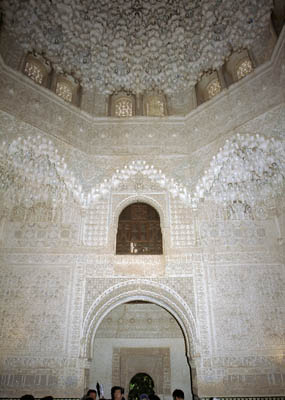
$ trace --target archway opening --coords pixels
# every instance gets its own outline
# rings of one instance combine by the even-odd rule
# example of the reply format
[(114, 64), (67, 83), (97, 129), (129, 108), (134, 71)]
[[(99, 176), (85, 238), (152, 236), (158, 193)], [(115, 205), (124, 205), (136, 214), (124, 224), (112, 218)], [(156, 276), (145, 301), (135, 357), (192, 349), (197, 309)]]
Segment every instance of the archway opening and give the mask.
[(129, 393), (128, 400), (139, 400), (141, 395), (145, 394), (149, 396), (154, 394), (154, 382), (152, 378), (148, 374), (144, 373), (137, 373), (137, 374), (133, 376), (130, 382), (129, 387)]
[[(98, 382), (103, 384), (105, 398), (109, 398), (111, 386), (122, 386), (125, 390), (125, 399), (137, 400), (142, 393), (151, 394), (151, 390), (163, 400), (172, 400), (171, 392), (178, 387), (183, 390), (186, 398), (192, 399), (190, 370), (186, 354), (185, 338), (180, 326), (172, 314), (167, 310), (159, 305), (143, 300), (132, 300), (115, 307), (102, 319), (94, 337), (92, 361), (90, 370), (88, 387), (92, 388)], [(153, 386), (146, 381), (143, 389), (142, 384), (143, 376), (149, 376), (153, 382)]]

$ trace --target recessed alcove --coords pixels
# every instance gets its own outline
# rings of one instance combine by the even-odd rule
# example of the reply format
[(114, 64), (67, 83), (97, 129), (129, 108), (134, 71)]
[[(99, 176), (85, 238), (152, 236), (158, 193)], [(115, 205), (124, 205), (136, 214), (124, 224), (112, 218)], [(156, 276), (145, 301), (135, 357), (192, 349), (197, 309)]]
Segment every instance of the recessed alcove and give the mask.
[[(185, 353), (185, 344), (182, 330), (173, 316), (163, 308), (155, 304), (145, 301), (131, 301), (116, 307), (105, 316), (96, 332), (93, 349), (94, 355), (90, 370), (89, 387), (94, 387), (97, 381), (103, 384), (105, 391), (105, 398), (109, 397), (110, 390), (112, 385), (124, 386), (126, 399), (129, 392), (131, 379), (137, 374), (141, 373), (148, 374), (154, 381), (154, 391), (162, 399), (170, 399), (174, 383), (185, 391), (186, 398), (192, 398), (190, 391), (190, 372)], [(112, 381), (108, 380), (111, 375)]]
[(139, 202), (135, 202), (124, 208), (119, 217), (117, 233), (116, 248), (116, 255), (159, 255), (163, 253), (162, 238), (160, 223), (160, 216), (154, 207), (146, 203)]
[(121, 276), (148, 277), (162, 276), (165, 272), (165, 259), (162, 253), (163, 247), (162, 232), (160, 222), (160, 215), (153, 206), (143, 202), (134, 202), (125, 207), (119, 215), (116, 239), (116, 255), (114, 258), (114, 274)]

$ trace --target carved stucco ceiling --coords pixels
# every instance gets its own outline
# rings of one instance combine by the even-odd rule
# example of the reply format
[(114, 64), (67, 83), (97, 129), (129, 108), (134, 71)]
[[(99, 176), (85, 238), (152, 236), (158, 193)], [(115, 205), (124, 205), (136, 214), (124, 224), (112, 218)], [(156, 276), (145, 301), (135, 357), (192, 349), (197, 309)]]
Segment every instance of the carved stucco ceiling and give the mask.
[(103, 93), (111, 93), (122, 88), (135, 92), (142, 92), (156, 87), (167, 93), (173, 93), (193, 86), (197, 81), (203, 72), (217, 68), (222, 65), (231, 52), (241, 48), (250, 48), (267, 27), (273, 0), (111, 0), (21, 0), (3, 0), (2, 7), (6, 29), (15, 35), (26, 51), (35, 51), (50, 60), (57, 71), (71, 74), (80, 80), (83, 86), (96, 88)]
[(162, 308), (154, 304), (144, 302), (133, 302), (118, 306), (107, 315), (102, 321), (96, 333), (96, 338), (146, 338), (183, 338), (182, 332), (177, 322), (169, 312)]

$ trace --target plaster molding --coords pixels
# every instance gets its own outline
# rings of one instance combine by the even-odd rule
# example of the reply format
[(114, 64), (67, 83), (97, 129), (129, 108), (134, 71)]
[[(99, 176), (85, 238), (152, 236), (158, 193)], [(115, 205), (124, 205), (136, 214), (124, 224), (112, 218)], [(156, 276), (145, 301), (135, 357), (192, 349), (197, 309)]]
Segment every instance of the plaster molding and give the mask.
[(180, 296), (177, 292), (163, 284), (159, 284), (146, 279), (135, 279), (121, 282), (109, 288), (98, 297), (90, 308), (83, 323), (81, 344), (81, 357), (93, 358), (93, 344), (96, 332), (100, 324), (107, 314), (117, 306), (132, 300), (144, 300), (158, 305), (169, 311), (179, 324), (183, 332), (185, 340), (186, 352), (189, 359), (196, 358), (199, 346), (196, 323), (191, 310), (184, 300)]

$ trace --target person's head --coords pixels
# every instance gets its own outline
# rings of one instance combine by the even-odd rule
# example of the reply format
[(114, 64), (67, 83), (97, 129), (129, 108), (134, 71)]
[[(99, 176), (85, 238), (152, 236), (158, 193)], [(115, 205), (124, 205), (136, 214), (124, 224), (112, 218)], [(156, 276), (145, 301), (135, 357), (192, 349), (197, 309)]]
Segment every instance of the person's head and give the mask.
[(97, 393), (95, 389), (89, 389), (87, 393), (87, 397), (89, 397), (95, 400), (96, 400)]
[(184, 393), (183, 391), (179, 389), (175, 389), (172, 394), (173, 400), (184, 400)]
[(145, 394), (141, 394), (139, 397), (139, 400), (149, 400), (149, 396), (148, 395), (144, 393)]
[(42, 398), (40, 399), (42, 400), (53, 400), (53, 396), (46, 396)]
[(124, 389), (122, 387), (118, 386), (113, 386), (111, 390), (111, 394), (112, 400), (122, 400), (123, 395), (124, 393)]
[(20, 400), (35, 400), (33, 395), (30, 394), (26, 394), (22, 396)]

